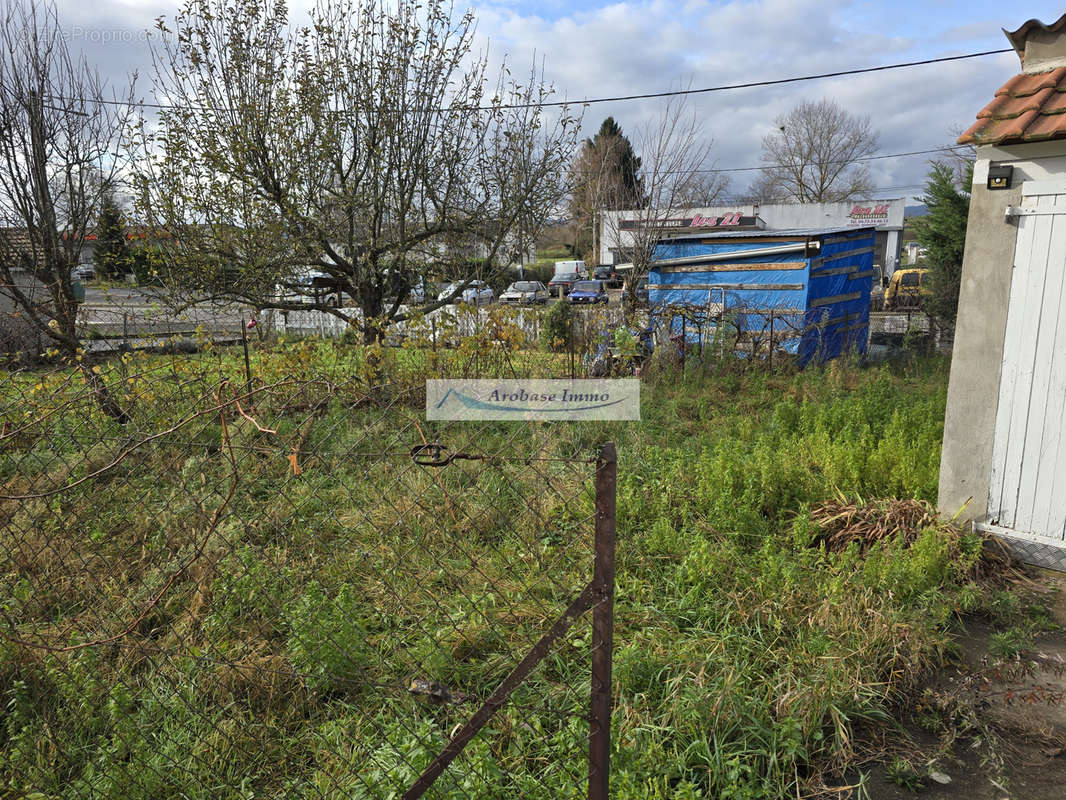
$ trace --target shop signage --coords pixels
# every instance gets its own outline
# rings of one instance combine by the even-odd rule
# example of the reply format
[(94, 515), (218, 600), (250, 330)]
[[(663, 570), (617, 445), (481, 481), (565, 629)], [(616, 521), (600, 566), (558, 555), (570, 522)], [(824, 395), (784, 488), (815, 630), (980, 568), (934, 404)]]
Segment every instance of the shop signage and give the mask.
[(880, 204), (869, 206), (855, 204), (848, 215), (848, 223), (851, 225), (870, 225), (887, 224), (889, 216), (890, 204)]
[(621, 219), (618, 226), (622, 230), (632, 230), (653, 228), (660, 229), (667, 229), (754, 228), (758, 228), (758, 218), (754, 216), (744, 216), (739, 212), (733, 212), (716, 216), (708, 216), (699, 214), (689, 217), (663, 219), (659, 220), (651, 219)]

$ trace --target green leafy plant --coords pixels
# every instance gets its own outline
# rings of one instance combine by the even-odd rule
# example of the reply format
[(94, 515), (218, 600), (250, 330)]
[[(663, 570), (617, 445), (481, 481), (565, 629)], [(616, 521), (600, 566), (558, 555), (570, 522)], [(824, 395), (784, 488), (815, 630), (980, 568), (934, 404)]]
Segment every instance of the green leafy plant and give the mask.
[(953, 165), (943, 161), (933, 161), (927, 177), (926, 192), (922, 199), (930, 213), (914, 221), (917, 239), (927, 251), (926, 260), (929, 294), (922, 303), (928, 312), (943, 323), (953, 325), (956, 317), (961, 280), (961, 274), (970, 202), (969, 188), (972, 183), (974, 162), (969, 162), (961, 171)]
[(543, 349), (550, 351), (560, 351), (571, 345), (574, 336), (573, 327), (574, 313), (569, 303), (562, 300), (552, 305), (543, 319), (540, 334), (540, 342)]
[(288, 631), (287, 648), (294, 665), (310, 686), (318, 690), (351, 691), (358, 689), (366, 680), (365, 670), (367, 649), (366, 634), (363, 624), (366, 612), (361, 599), (352, 585), (344, 583), (335, 594), (328, 594), (317, 582), (311, 581), (300, 597), (285, 610)]
[(922, 776), (907, 759), (898, 756), (886, 766), (886, 774), (893, 783), (911, 792), (918, 792), (924, 784)]

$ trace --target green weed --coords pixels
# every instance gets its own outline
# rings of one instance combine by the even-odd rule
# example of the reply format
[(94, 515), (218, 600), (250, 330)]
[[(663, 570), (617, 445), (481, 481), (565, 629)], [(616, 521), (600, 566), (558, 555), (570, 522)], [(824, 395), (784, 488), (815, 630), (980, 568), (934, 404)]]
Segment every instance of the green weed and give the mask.
[[(437, 437), (486, 455), (591, 455), (608, 438), (620, 447), (612, 793), (618, 800), (794, 797), (849, 761), (858, 726), (883, 723), (947, 649), (949, 621), (958, 610), (992, 608), (1001, 615), (1025, 615), (1008, 592), (991, 596), (967, 577), (981, 544), (932, 526), (908, 545), (895, 540), (828, 553), (807, 510), (833, 497), (935, 499), (947, 375), (943, 360), (922, 358), (890, 368), (825, 367), (790, 375), (662, 364), (647, 371), (640, 424), (435, 425), (421, 419), (419, 394), (403, 381), (446, 374), (557, 374), (565, 356), (517, 348), (503, 335), (503, 345), (377, 348), (310, 340), (253, 345), (254, 394), (245, 410), (278, 434), (265, 434), (232, 413), (226, 423), (239, 472), (238, 489), (202, 554), (134, 631), (116, 644), (55, 656), (13, 645), (0, 647), (2, 792), (102, 798), (199, 797), (383, 798), (400, 795), (589, 578), (592, 465), (457, 462), (439, 471), (384, 457)], [(0, 450), (0, 474), (15, 491), (64, 485), (113, 460), (130, 436), (177, 426), (173, 435), (137, 448), (114, 469), (76, 490), (11, 506), (2, 532), (4, 609), (26, 628), (81, 641), (137, 616), (199, 540), (226, 493), (231, 469), (213, 396), (221, 374), (243, 383), (243, 354), (222, 348), (196, 359), (130, 354), (100, 373), (134, 412), (130, 435), (84, 404), (84, 418), (68, 412), (84, 388), (66, 374), (5, 374), (4, 397), (46, 421)], [(589, 624), (583, 619), (432, 790), (438, 798), (552, 797), (573, 794), (586, 770)], [(440, 704), (406, 689), (413, 678), (440, 681), (459, 702)]]

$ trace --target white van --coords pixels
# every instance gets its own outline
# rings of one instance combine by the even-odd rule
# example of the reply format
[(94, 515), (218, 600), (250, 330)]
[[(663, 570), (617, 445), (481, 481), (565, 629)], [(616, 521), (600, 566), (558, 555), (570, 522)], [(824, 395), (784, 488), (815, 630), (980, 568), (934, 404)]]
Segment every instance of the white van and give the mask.
[(556, 261), (554, 265), (554, 277), (570, 274), (575, 274), (582, 278), (587, 278), (586, 266), (584, 260), (571, 260), (567, 261)]

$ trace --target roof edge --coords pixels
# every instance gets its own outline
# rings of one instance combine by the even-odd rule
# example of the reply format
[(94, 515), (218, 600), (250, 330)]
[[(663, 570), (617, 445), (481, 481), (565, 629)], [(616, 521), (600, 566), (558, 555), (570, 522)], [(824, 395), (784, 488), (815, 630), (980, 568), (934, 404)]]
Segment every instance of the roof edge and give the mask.
[(1035, 18), (1029, 19), (1013, 32), (1002, 29), (1004, 34), (1020, 58), (1024, 55), (1026, 39), (1035, 28), (1047, 33), (1055, 33), (1066, 27), (1066, 12), (1059, 19), (1049, 25)]

